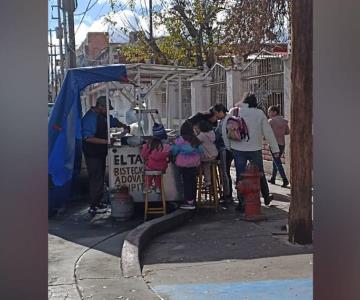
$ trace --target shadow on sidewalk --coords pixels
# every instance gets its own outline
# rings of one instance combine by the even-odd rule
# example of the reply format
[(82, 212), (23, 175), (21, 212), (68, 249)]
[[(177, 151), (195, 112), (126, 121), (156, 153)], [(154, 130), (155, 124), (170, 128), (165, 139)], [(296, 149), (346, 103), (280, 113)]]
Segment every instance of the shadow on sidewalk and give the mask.
[[(112, 220), (109, 213), (103, 215), (99, 215), (93, 219), (88, 213), (88, 204), (84, 202), (75, 202), (70, 205), (64, 215), (49, 219), (48, 224), (48, 233), (63, 239), (80, 245), (98, 250), (114, 256), (120, 257), (122, 244), (127, 231), (131, 230), (143, 222), (142, 216), (135, 215), (131, 220), (121, 222)], [(118, 241), (116, 245), (105, 242), (108, 237), (118, 235)]]
[(276, 200), (276, 201), (283, 202), (287, 202), (289, 203), (291, 198), (290, 189), (289, 192), (285, 194), (275, 193), (273, 192), (272, 194)]
[(286, 242), (286, 237), (279, 238), (273, 235), (271, 231), (275, 227), (279, 232), (282, 225), (287, 224), (287, 212), (273, 205), (269, 207), (262, 207), (262, 212), (267, 216), (268, 220), (260, 223), (252, 223), (241, 220), (240, 213), (234, 210), (234, 205), (217, 213), (211, 211), (201, 210), (188, 222), (183, 227), (155, 238), (144, 252), (143, 259), (143, 265), (148, 265), (166, 263), (186, 263), (205, 262), (238, 259), (246, 260), (251, 259), (312, 253), (311, 247), (305, 247), (298, 245), (292, 245)]

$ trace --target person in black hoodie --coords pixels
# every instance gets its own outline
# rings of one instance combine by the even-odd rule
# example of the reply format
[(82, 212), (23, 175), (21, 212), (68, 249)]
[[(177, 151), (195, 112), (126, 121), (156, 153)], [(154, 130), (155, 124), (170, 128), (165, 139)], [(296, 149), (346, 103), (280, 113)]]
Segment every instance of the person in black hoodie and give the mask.
[(211, 108), (207, 111), (203, 112), (199, 112), (192, 116), (187, 119), (192, 125), (192, 126), (196, 126), (199, 122), (204, 121), (208, 122), (214, 127), (218, 126), (217, 125), (217, 118), (212, 108)]

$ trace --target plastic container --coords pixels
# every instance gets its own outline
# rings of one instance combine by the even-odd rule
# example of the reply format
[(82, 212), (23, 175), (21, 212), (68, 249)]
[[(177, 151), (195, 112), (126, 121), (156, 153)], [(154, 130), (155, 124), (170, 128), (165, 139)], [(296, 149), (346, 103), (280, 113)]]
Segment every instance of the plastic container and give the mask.
[(134, 202), (133, 198), (129, 193), (128, 186), (124, 186), (119, 189), (110, 192), (111, 212), (111, 217), (116, 219), (123, 220), (127, 220), (131, 218), (134, 214)]

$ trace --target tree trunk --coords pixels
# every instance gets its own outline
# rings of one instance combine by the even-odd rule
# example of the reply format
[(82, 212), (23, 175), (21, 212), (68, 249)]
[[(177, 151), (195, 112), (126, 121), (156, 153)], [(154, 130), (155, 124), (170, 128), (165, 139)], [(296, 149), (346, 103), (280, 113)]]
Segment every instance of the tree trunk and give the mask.
[(301, 1), (292, 1), (292, 72), (291, 76), (292, 88), (291, 124), (291, 199), (289, 217), (289, 241), (294, 243), (305, 244), (312, 243), (312, 164), (313, 160), (312, 141), (312, 118), (313, 114), (312, 109), (312, 76), (313, 24), (313, 0), (303, 0)]
[(177, 4), (173, 6), (173, 9), (178, 12), (180, 18), (183, 24), (184, 24), (193, 40), (195, 45), (195, 54), (196, 66), (201, 67), (203, 67), (203, 64), (204, 60), (203, 60), (202, 29), (198, 30), (196, 28), (192, 22), (186, 14), (185, 9), (185, 3), (177, 3)]
[(168, 60), (165, 54), (161, 51), (156, 42), (154, 39), (147, 39), (148, 44), (151, 48), (153, 52), (154, 55), (153, 60), (156, 62), (154, 63), (167, 64), (168, 62)]
[(216, 60), (215, 56), (214, 41), (213, 32), (213, 28), (208, 24), (206, 24), (205, 27), (205, 31), (207, 36), (208, 42), (208, 47), (206, 53), (206, 62), (208, 67), (210, 68), (214, 65)]
[(203, 67), (204, 62), (203, 57), (202, 39), (202, 35), (201, 30), (198, 34), (198, 35), (195, 40), (195, 50), (196, 66), (199, 67)]

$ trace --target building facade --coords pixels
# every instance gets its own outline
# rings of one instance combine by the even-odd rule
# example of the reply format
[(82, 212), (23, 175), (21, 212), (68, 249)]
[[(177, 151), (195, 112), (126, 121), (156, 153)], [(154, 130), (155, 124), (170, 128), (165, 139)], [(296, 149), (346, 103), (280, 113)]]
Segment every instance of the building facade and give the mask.
[(82, 67), (92, 65), (98, 55), (105, 49), (109, 49), (109, 36), (108, 32), (88, 32), (86, 38), (79, 47), (76, 52), (77, 60), (77, 66)]
[(125, 64), (126, 62), (126, 58), (122, 55), (121, 54), (121, 46), (125, 44), (121, 43), (109, 43), (108, 47), (104, 49), (97, 55), (92, 63), (92, 65), (99, 65), (114, 64), (118, 64), (120, 63)]

